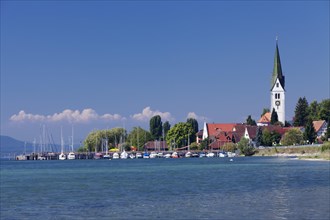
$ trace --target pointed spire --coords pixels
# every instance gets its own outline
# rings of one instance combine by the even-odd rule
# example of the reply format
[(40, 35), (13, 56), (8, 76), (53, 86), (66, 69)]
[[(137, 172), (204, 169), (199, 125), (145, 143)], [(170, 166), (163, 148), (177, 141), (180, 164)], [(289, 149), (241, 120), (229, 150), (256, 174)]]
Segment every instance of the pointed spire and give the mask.
[(278, 78), (280, 82), (282, 87), (284, 88), (285, 84), (285, 77), (283, 75), (281, 65), (280, 56), (278, 46), (278, 38), (276, 35), (276, 47), (274, 59), (274, 64), (272, 76), (271, 87), (272, 89), (275, 83), (277, 78)]

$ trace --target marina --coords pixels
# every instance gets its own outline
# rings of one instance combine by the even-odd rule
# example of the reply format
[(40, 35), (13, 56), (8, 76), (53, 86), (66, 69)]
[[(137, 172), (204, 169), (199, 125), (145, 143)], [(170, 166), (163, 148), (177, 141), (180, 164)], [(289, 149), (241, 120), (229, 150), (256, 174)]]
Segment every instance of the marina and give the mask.
[(84, 152), (80, 153), (78, 152), (74, 152), (67, 153), (61, 152), (53, 153), (55, 152), (33, 153), (29, 154), (13, 155), (8, 155), (7, 157), (3, 157), (4, 159), (25, 160), (65, 160), (69, 159), (69, 155), (71, 154), (71, 159), (83, 160), (90, 159), (109, 159), (107, 160), (115, 159), (143, 159), (166, 158), (192, 158), (215, 157), (235, 157), (239, 155), (237, 153), (220, 151), (176, 151), (154, 152), (155, 151), (149, 152), (139, 152), (141, 151), (129, 152), (124, 151), (120, 153), (118, 152), (108, 152), (104, 154), (100, 153), (90, 152)]

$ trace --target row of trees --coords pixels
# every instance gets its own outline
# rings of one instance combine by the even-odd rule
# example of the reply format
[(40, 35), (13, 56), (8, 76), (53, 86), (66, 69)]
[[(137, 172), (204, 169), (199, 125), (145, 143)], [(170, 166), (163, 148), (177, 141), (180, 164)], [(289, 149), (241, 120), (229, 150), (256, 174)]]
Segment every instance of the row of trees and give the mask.
[[(326, 99), (320, 102), (314, 101), (309, 104), (308, 103), (307, 99), (304, 97), (300, 97), (297, 102), (295, 109), (293, 121), (293, 126), (300, 127), (300, 126), (305, 127), (307, 124), (309, 120), (315, 121), (316, 120), (324, 120), (329, 121), (330, 119), (330, 99)], [(268, 112), (271, 112), (271, 115), (271, 119), (270, 124), (275, 125), (282, 125), (278, 121), (278, 116), (274, 108), (270, 111), (268, 108), (264, 108), (262, 112), (261, 116)], [(256, 121), (249, 115), (246, 120), (246, 124), (249, 125), (256, 125)], [(283, 125), (282, 126), (288, 127), (292, 125), (287, 122)]]
[(121, 149), (130, 150), (130, 146), (134, 146), (139, 150), (143, 150), (144, 144), (149, 141), (166, 141), (170, 144), (177, 148), (185, 146), (189, 143), (195, 142), (196, 138), (196, 134), (198, 131), (198, 123), (196, 119), (192, 118), (188, 118), (185, 123), (181, 122), (172, 127), (168, 121), (163, 123), (160, 116), (156, 115), (150, 119), (149, 124), (150, 126), (148, 131), (140, 127), (134, 127), (128, 135), (126, 130), (122, 128), (116, 128), (105, 130), (101, 130), (93, 131), (89, 133), (85, 140), (83, 145), (78, 151), (103, 151), (104, 146), (103, 146), (105, 142), (108, 143), (108, 149)]
[(330, 99), (326, 99), (322, 101), (319, 104), (317, 101), (313, 101), (310, 105), (308, 102), (306, 98), (305, 97), (301, 98), (300, 96), (296, 105), (295, 109), (295, 113), (293, 125), (298, 127), (299, 126), (306, 126), (309, 120), (315, 121), (316, 120), (324, 120), (329, 121), (330, 119)]

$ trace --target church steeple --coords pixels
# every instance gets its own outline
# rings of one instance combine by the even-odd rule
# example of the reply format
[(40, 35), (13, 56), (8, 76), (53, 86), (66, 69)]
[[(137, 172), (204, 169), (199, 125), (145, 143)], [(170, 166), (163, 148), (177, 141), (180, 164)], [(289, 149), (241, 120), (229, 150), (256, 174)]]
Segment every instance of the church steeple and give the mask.
[(278, 41), (276, 37), (276, 47), (274, 59), (274, 65), (273, 69), (271, 85), (271, 90), (274, 86), (277, 78), (279, 81), (283, 89), (285, 88), (285, 77), (282, 72), (280, 57), (278, 46)]
[(271, 106), (270, 111), (275, 110), (278, 116), (278, 119), (284, 126), (285, 122), (285, 78), (282, 72), (282, 70), (279, 51), (278, 46), (278, 42), (276, 38), (276, 47), (274, 61), (274, 67), (273, 67), (271, 91), (270, 90), (271, 96)]

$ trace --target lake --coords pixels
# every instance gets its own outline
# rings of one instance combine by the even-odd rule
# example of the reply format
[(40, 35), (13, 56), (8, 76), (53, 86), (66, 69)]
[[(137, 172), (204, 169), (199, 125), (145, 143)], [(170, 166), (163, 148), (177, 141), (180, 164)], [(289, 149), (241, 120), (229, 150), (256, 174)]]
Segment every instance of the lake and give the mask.
[(232, 162), (227, 158), (193, 158), (171, 159), (97, 160), (33, 161), (1, 161), (1, 219), (153, 219), (306, 219), (330, 219), (330, 162), (295, 160), (287, 158), (265, 157), (237, 157)]

